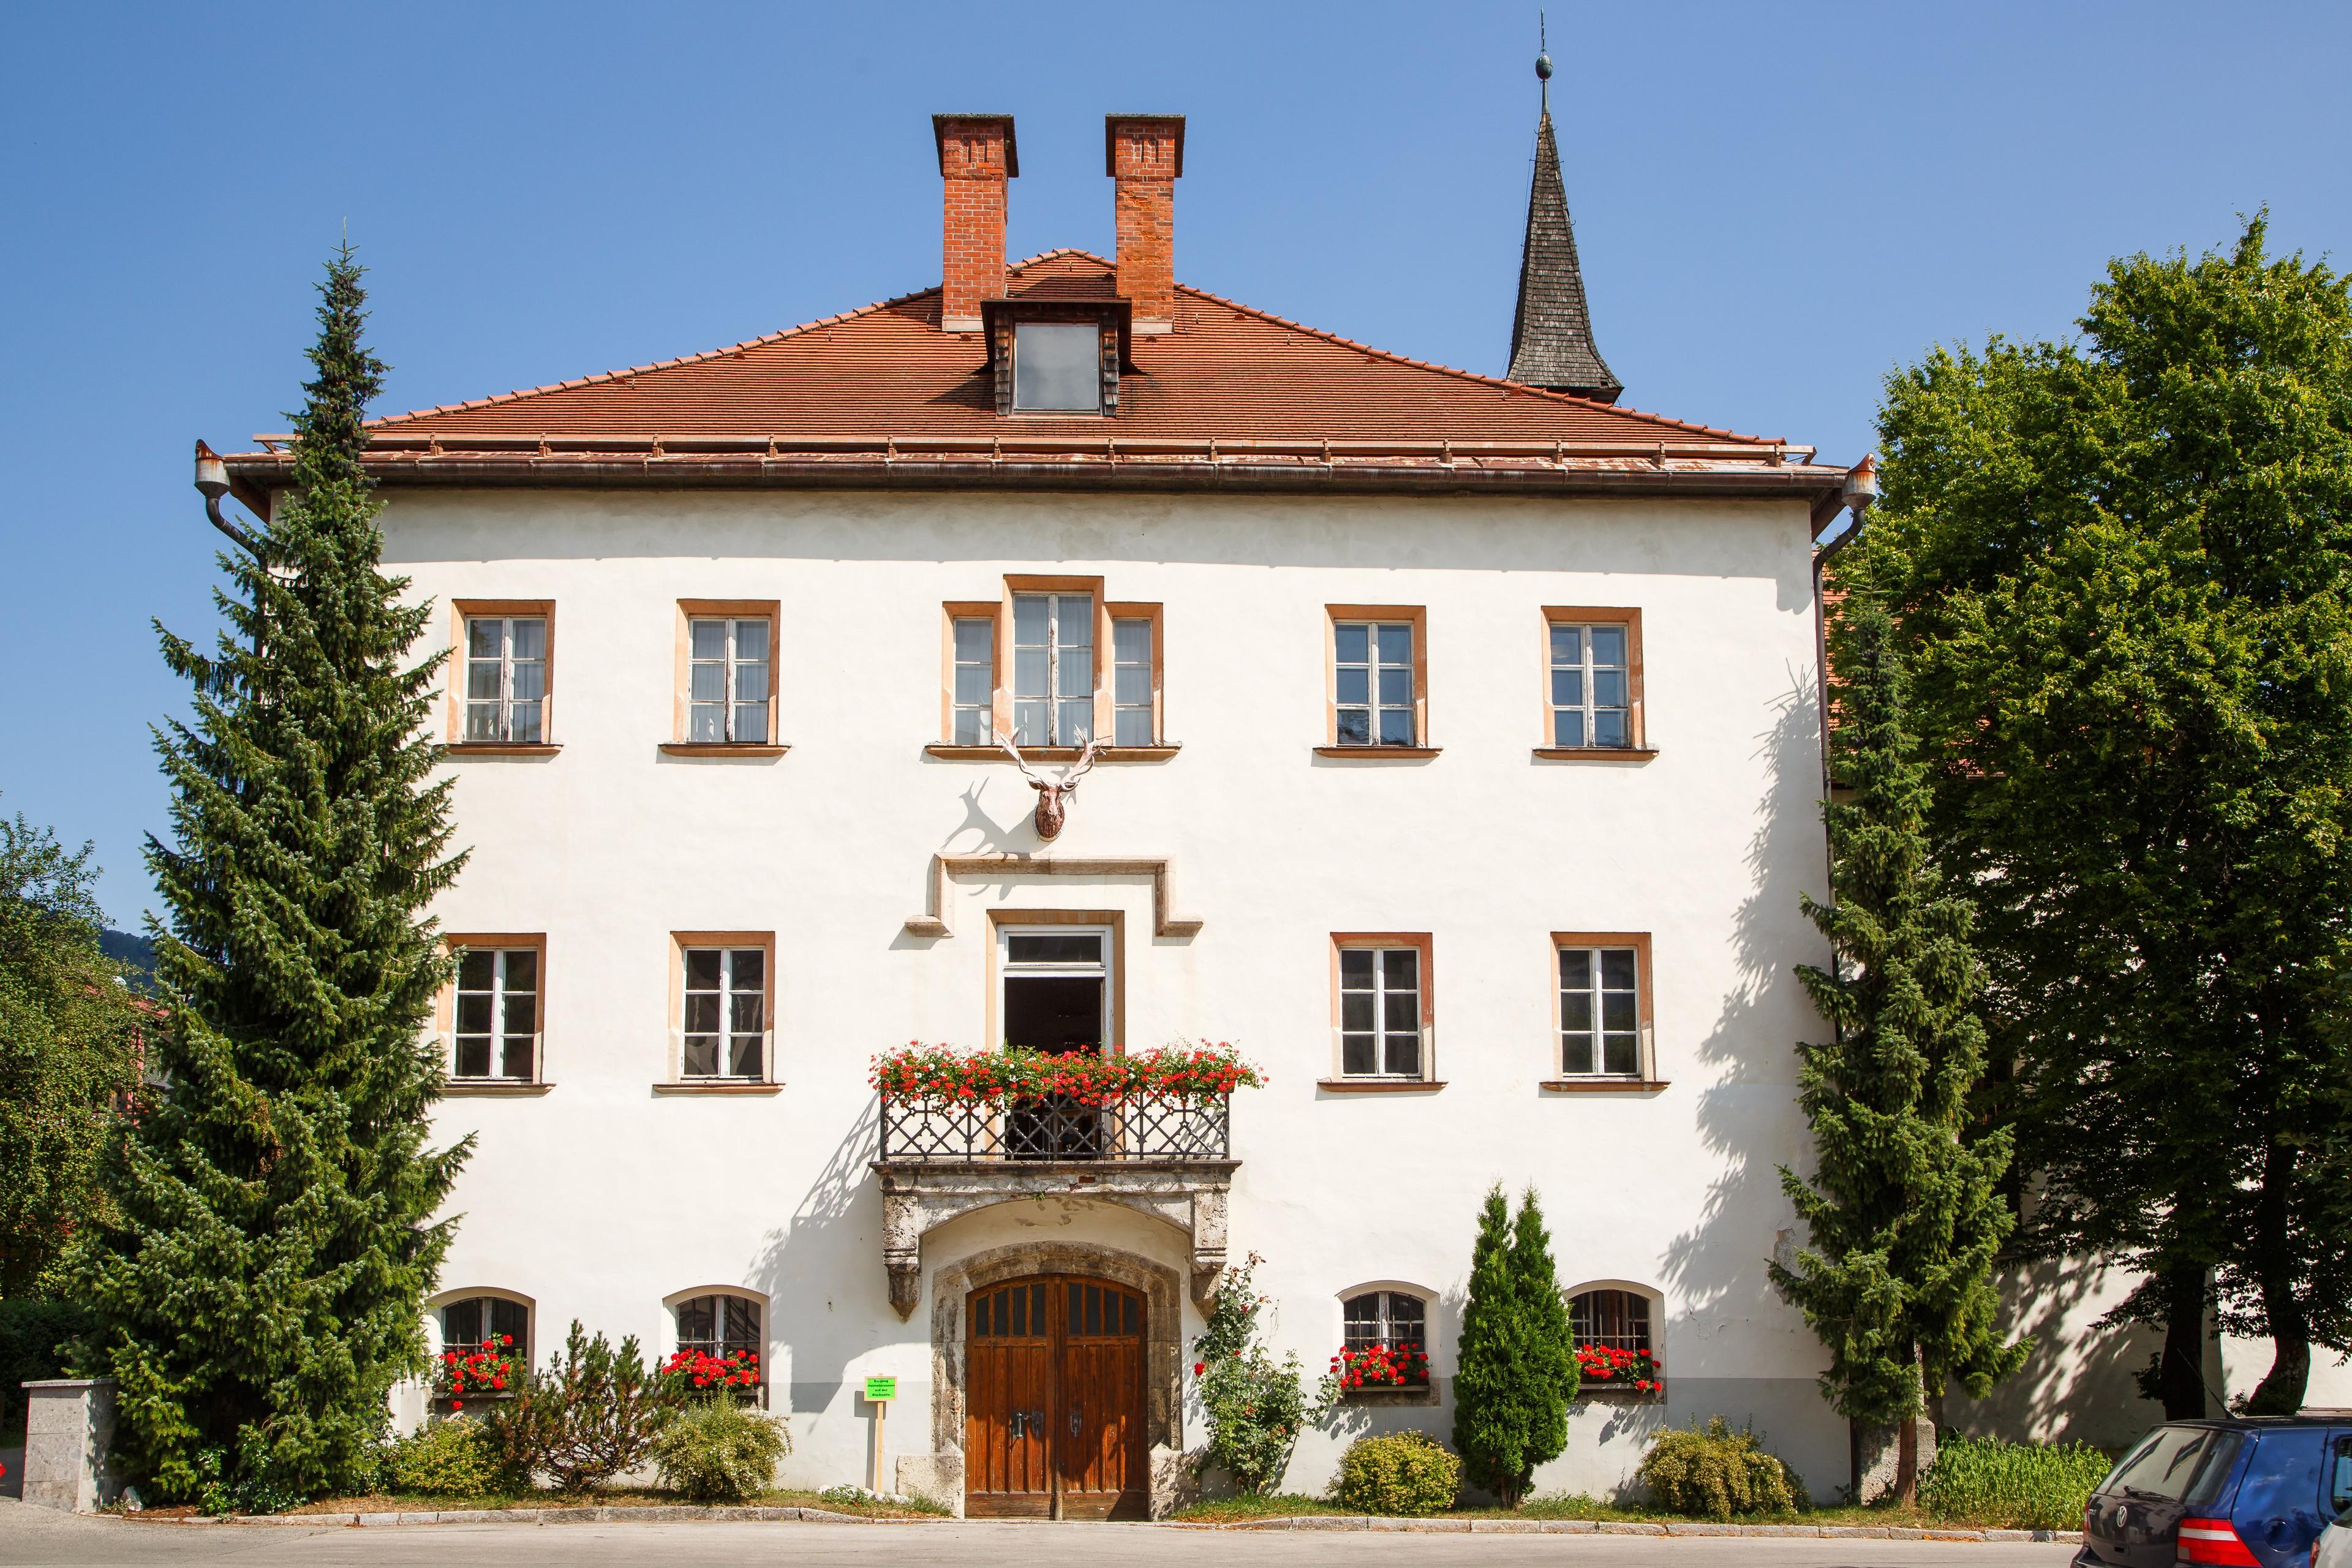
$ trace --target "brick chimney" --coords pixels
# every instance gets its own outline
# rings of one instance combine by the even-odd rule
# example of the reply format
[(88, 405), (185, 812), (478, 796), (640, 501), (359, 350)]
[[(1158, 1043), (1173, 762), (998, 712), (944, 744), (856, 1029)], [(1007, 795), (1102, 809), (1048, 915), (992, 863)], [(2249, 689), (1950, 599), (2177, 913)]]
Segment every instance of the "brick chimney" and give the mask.
[(981, 300), (1004, 294), (1007, 180), (1019, 174), (1013, 117), (1008, 114), (950, 114), (933, 115), (940, 169), (944, 184), (942, 331), (959, 332), (982, 331)]
[(1173, 184), (1182, 172), (1185, 118), (1176, 115), (1111, 114), (1106, 117), (1106, 172), (1116, 180), (1117, 280), (1119, 294), (1131, 301), (1133, 331), (1139, 333), (1165, 332), (1172, 329), (1176, 293), (1172, 260)]

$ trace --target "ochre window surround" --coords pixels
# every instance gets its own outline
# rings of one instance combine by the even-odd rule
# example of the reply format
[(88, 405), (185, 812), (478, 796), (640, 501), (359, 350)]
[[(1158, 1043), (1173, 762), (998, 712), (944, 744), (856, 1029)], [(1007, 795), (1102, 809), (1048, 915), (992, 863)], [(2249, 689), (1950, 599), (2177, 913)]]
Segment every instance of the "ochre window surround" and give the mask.
[[(449, 602), (451, 627), (445, 688), (447, 699), (446, 751), (457, 755), (552, 756), (560, 748), (553, 721), (553, 707), (556, 691), (556, 605), (553, 599), (454, 599)], [(506, 740), (466, 741), (465, 732), (468, 653), (467, 623), (474, 619), (512, 619), (539, 618), (545, 623), (541, 672), (544, 690), (540, 704), (540, 741), (520, 742)]]
[[(780, 629), (780, 601), (746, 599), (681, 599), (676, 604), (672, 738), (659, 748), (667, 754), (750, 757), (781, 757), (789, 748), (780, 741), (778, 636)], [(694, 740), (690, 726), (691, 684), (693, 664), (692, 625), (696, 620), (761, 621), (767, 626), (765, 667), (767, 670), (765, 739), (755, 742)], [(742, 693), (729, 693), (730, 700), (740, 701)]]
[[(1669, 1082), (1659, 1076), (1654, 1039), (1654, 971), (1651, 933), (1622, 931), (1554, 931), (1549, 945), (1551, 1027), (1542, 1089), (1560, 1092), (1653, 1094), (1669, 1088)], [(1563, 1059), (1562, 990), (1560, 981), (1560, 952), (1570, 949), (1631, 949), (1635, 955), (1638, 1058), (1639, 1071), (1633, 1075), (1568, 1075)]]
[[(656, 1094), (773, 1095), (784, 1087), (776, 1073), (776, 997), (778, 986), (775, 938), (773, 931), (684, 931), (669, 932), (667, 1078), (654, 1085)], [(762, 1032), (761, 1071), (757, 1078), (688, 1078), (684, 1071), (686, 979), (686, 953), (690, 949), (753, 949), (762, 952)], [(720, 1018), (720, 1033), (727, 1033), (728, 1019)]]
[[(1105, 599), (1105, 579), (1098, 576), (1007, 574), (997, 600), (943, 601), (941, 625), (940, 738), (924, 748), (930, 756), (970, 761), (1011, 760), (992, 738), (994, 733), (1015, 735), (1013, 670), (1015, 596), (1034, 595), (1088, 595), (1092, 608), (1092, 734), (1104, 742), (1096, 753), (1100, 761), (1160, 761), (1173, 757), (1180, 748), (1165, 740), (1163, 703), (1165, 642), (1160, 604)], [(1118, 706), (1113, 684), (1115, 621), (1145, 619), (1152, 628), (1153, 743), (1147, 745), (1114, 745)], [(957, 621), (985, 618), (992, 625), (990, 739), (959, 742), (956, 731)], [(1082, 748), (1076, 745), (1023, 746), (1023, 755), (1031, 762), (1075, 761)]]
[[(1317, 1087), (1329, 1092), (1414, 1092), (1442, 1089), (1445, 1083), (1436, 1076), (1433, 939), (1430, 932), (1334, 931), (1329, 943), (1330, 994), (1330, 1073)], [(1417, 982), (1420, 1020), (1419, 1074), (1415, 1076), (1347, 1074), (1344, 1066), (1342, 954), (1349, 950), (1412, 949), (1417, 954)]]
[[(1425, 605), (1331, 604), (1326, 605), (1324, 661), (1327, 689), (1325, 736), (1315, 751), (1320, 756), (1349, 758), (1434, 758), (1441, 749), (1433, 744), (1429, 722), (1428, 637)], [(1338, 627), (1351, 623), (1409, 625), (1412, 641), (1412, 658), (1413, 744), (1340, 743)], [(1377, 737), (1378, 690), (1370, 692), (1375, 715), (1373, 735)]]
[[(1643, 615), (1639, 607), (1548, 605), (1542, 607), (1538, 739), (1534, 756), (1548, 761), (1645, 761), (1657, 755), (1647, 738), (1643, 646)], [(1624, 629), (1628, 741), (1626, 746), (1559, 745), (1554, 726), (1552, 632), (1555, 626), (1621, 626)]]
[(549, 984), (546, 933), (510, 933), (467, 932), (442, 934), (444, 949), (453, 956), (465, 949), (529, 951), (536, 956), (536, 987), (533, 1026), (532, 1076), (529, 1080), (483, 1079), (461, 1079), (455, 1078), (457, 978), (455, 972), (436, 995), (434, 1031), (441, 1043), (445, 1073), (449, 1073), (443, 1090), (444, 1098), (536, 1096), (547, 1093), (551, 1087), (546, 1057), (546, 1019)]

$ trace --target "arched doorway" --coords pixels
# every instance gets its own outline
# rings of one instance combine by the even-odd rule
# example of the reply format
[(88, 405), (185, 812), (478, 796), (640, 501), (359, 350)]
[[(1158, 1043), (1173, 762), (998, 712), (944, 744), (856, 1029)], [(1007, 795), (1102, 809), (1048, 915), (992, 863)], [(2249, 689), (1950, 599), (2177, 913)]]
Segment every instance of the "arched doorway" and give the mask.
[(1143, 1291), (1097, 1277), (1057, 1274), (1032, 1276), (975, 1289), (967, 1298), (964, 1459), (968, 1516), (1123, 1519), (1149, 1517), (1145, 1378), (1150, 1310)]

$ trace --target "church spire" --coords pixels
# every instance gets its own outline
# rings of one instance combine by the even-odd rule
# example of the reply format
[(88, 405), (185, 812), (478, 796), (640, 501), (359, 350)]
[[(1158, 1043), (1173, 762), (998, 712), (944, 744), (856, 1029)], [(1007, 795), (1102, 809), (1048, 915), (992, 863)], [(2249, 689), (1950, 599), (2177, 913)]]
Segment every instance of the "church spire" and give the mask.
[(1539, 53), (1536, 71), (1544, 87), (1519, 288), (1507, 380), (1613, 404), (1623, 389), (1600, 355), (1593, 340), (1587, 300), (1564, 191), (1547, 92), (1552, 62), (1547, 53)]

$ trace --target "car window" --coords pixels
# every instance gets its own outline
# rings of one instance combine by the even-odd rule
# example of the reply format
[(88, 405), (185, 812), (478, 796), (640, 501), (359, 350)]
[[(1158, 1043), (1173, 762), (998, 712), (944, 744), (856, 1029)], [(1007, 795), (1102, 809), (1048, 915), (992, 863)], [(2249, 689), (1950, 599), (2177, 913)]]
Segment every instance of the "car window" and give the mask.
[(2327, 1470), (2328, 1485), (2328, 1505), (2332, 1516), (2341, 1517), (2352, 1510), (2352, 1436), (2338, 1436), (2334, 1443)]
[(2105, 1491), (2126, 1490), (2152, 1500), (2178, 1500), (2185, 1497), (2208, 1458), (2221, 1449), (2225, 1434), (2212, 1427), (2168, 1426), (2156, 1430), (2116, 1468), (2101, 1489)]

